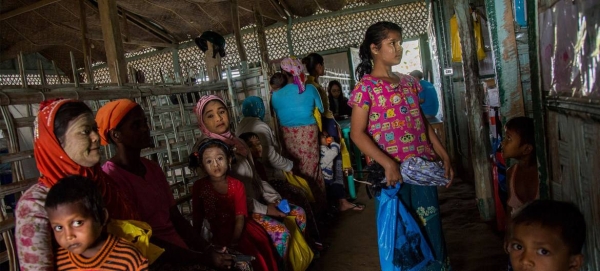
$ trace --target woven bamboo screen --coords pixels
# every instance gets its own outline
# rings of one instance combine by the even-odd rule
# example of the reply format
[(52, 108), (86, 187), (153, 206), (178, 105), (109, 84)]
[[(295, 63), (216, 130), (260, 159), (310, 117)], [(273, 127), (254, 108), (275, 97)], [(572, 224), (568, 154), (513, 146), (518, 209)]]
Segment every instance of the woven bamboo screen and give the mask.
[[(402, 26), (404, 39), (418, 36), (427, 32), (428, 18), (427, 4), (423, 2), (416, 2), (407, 4), (332, 17), (328, 17), (297, 23), (292, 26), (292, 42), (295, 55), (304, 55), (309, 53), (347, 47), (357, 47), (362, 40), (366, 29), (370, 25), (378, 21), (392, 21)], [(153, 52), (152, 48), (140, 52), (128, 54), (128, 58), (135, 58), (135, 60), (127, 62), (136, 69), (143, 71), (147, 83), (156, 83), (161, 82), (159, 71), (162, 71), (165, 81), (176, 80), (175, 76), (171, 51)], [(196, 46), (182, 45), (178, 52), (182, 76), (198, 76), (204, 69), (204, 55)], [(279, 59), (289, 55), (287, 39), (287, 26), (270, 26), (266, 30), (268, 52), (271, 59)], [(259, 63), (258, 41), (257, 34), (252, 31), (244, 33), (242, 37), (249, 63)], [(223, 67), (229, 66), (236, 67), (241, 63), (233, 34), (226, 37), (226, 38), (226, 56), (222, 60)], [(109, 83), (110, 79), (107, 67), (94, 69), (95, 83)], [(345, 9), (352, 8), (363, 5), (364, 3), (349, 4)], [(327, 13), (327, 10), (319, 10), (317, 14)], [(149, 57), (142, 57), (145, 53)]]
[[(0, 77), (0, 85), (22, 85), (21, 77), (17, 74), (2, 74)], [(62, 75), (60, 77), (56, 75), (46, 75), (46, 84), (53, 85), (63, 83), (71, 83), (69, 77)], [(41, 76), (38, 74), (28, 74), (26, 78), (28, 85), (42, 85)]]

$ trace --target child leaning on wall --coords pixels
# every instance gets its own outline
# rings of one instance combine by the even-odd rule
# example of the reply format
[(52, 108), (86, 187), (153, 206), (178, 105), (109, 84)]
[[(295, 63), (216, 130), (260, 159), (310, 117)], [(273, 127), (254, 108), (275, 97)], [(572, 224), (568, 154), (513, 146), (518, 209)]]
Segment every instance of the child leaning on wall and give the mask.
[(539, 181), (535, 148), (535, 143), (534, 124), (533, 119), (526, 117), (515, 117), (507, 122), (505, 126), (505, 136), (502, 142), (502, 154), (504, 159), (513, 158), (517, 163), (508, 168), (507, 173), (509, 193), (507, 204), (509, 217), (513, 216), (521, 207), (539, 197)]

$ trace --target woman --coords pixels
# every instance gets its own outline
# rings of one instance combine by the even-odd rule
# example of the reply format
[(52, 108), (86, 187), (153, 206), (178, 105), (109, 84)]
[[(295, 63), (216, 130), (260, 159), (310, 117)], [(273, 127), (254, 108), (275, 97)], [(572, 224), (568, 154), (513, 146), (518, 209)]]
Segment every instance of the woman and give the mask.
[[(152, 228), (152, 242), (160, 247), (165, 248), (165, 252), (152, 267), (164, 270), (166, 263), (187, 266), (209, 262), (220, 268), (225, 268), (231, 266), (231, 257), (216, 250), (212, 247), (202, 238), (196, 235), (189, 222), (181, 215), (171, 192), (170, 186), (160, 166), (154, 162), (140, 156), (141, 150), (151, 146), (152, 141), (145, 113), (141, 106), (127, 99), (121, 99), (108, 103), (99, 109), (96, 118), (102, 146), (112, 143), (116, 146), (116, 155), (102, 166), (102, 170), (114, 180), (114, 184), (132, 203), (139, 215), (141, 220), (149, 224)], [(211, 255), (195, 252), (190, 249), (197, 251), (210, 251)]]
[(332, 111), (335, 118), (340, 118), (347, 117), (351, 116), (352, 112), (352, 108), (347, 104), (348, 100), (343, 94), (342, 90), (342, 86), (340, 82), (336, 80), (331, 80), (328, 85), (328, 95), (330, 110)]
[[(241, 181), (244, 185), (248, 203), (247, 206), (252, 218), (262, 226), (269, 234), (277, 251), (282, 258), (286, 260), (289, 246), (290, 237), (290, 233), (283, 223), (274, 218), (282, 218), (287, 215), (280, 211), (277, 207), (282, 198), (278, 192), (265, 180), (261, 180), (256, 172), (251, 154), (247, 146), (230, 132), (229, 114), (224, 101), (216, 95), (208, 95), (201, 97), (194, 109), (198, 120), (199, 127), (203, 135), (194, 146), (194, 151), (198, 151), (201, 142), (207, 138), (219, 139), (229, 145), (235, 151), (235, 161), (231, 166), (231, 176)], [(290, 216), (296, 216), (296, 221), (299, 228), (303, 231), (306, 225), (306, 216), (304, 210), (298, 206), (290, 205), (291, 209)], [(204, 173), (197, 167), (196, 172), (203, 177)]]
[[(242, 112), (244, 117), (238, 125), (236, 133), (238, 137), (243, 134), (250, 132), (254, 133), (259, 137), (260, 145), (262, 149), (261, 159), (261, 163), (264, 167), (267, 180), (276, 190), (292, 203), (301, 207), (305, 210), (308, 217), (307, 220), (311, 220), (309, 231), (313, 237), (320, 238), (316, 223), (313, 215), (312, 208), (303, 190), (287, 182), (283, 172), (291, 172), (293, 167), (293, 162), (280, 154), (281, 149), (270, 126), (264, 122), (265, 108), (262, 98), (255, 96), (249, 96), (242, 102)], [(256, 168), (259, 174), (261, 172)], [(255, 164), (259, 168), (261, 166)]]
[(242, 113), (244, 117), (240, 122), (237, 127), (236, 135), (238, 136), (247, 132), (252, 132), (258, 134), (262, 147), (262, 162), (266, 169), (267, 173), (269, 179), (286, 179), (282, 172), (291, 172), (293, 168), (293, 162), (281, 155), (281, 148), (278, 143), (273, 132), (267, 123), (264, 122), (265, 108), (262, 98), (255, 96), (249, 96), (242, 102)]
[[(302, 60), (310, 74), (307, 78), (306, 85), (313, 85), (318, 91), (322, 101), (324, 101), (325, 112), (322, 116), (322, 127), (323, 133), (326, 133), (339, 143), (341, 138), (341, 132), (339, 127), (330, 108), (329, 100), (327, 96), (327, 93), (318, 82), (318, 78), (325, 74), (324, 64), (324, 60), (322, 56), (316, 53), (311, 53)], [(326, 183), (326, 187), (327, 195), (330, 200), (334, 201), (338, 210), (343, 211), (351, 210), (358, 211), (364, 210), (365, 205), (350, 202), (346, 199), (345, 184), (343, 170), (341, 152), (335, 158), (333, 167), (334, 171), (332, 180)]]
[(273, 92), (271, 102), (279, 122), (285, 149), (294, 162), (294, 173), (304, 178), (310, 186), (318, 207), (315, 211), (318, 211), (326, 205), (325, 190), (325, 186), (321, 170), (319, 166), (319, 148), (318, 135), (319, 131), (316, 120), (313, 114), (315, 108), (318, 108), (319, 112), (324, 112), (323, 104), (316, 88), (310, 84), (305, 87), (301, 78), (304, 74), (304, 66), (300, 61), (294, 58), (287, 58), (281, 61), (281, 68), (282, 72), (287, 78), (287, 84), (277, 91)]
[(110, 178), (103, 173), (100, 167), (99, 136), (91, 109), (82, 102), (74, 100), (56, 100), (42, 102), (35, 123), (34, 146), (34, 155), (40, 175), (39, 181), (31, 187), (23, 194), (18, 203), (16, 213), (16, 238), (18, 256), (21, 270), (55, 270), (52, 240), (52, 230), (44, 206), (46, 197), (49, 190), (59, 179), (71, 175), (80, 175), (93, 179), (100, 189), (111, 218), (122, 219), (135, 219), (136, 217), (129, 204), (117, 191), (112, 185)]

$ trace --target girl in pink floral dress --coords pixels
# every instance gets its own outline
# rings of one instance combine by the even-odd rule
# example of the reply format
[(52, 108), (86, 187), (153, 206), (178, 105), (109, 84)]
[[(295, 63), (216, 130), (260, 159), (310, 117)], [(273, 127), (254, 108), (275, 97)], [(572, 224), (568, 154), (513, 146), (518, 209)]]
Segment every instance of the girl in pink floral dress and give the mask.
[[(389, 187), (403, 181), (399, 169), (399, 163), (408, 158), (416, 156), (431, 160), (440, 158), (444, 164), (447, 178), (452, 179), (454, 174), (448, 155), (420, 109), (418, 94), (422, 89), (418, 82), (411, 76), (392, 72), (392, 66), (399, 64), (402, 57), (402, 30), (398, 25), (388, 22), (378, 22), (368, 28), (359, 52), (362, 61), (356, 71), (359, 80), (351, 95), (348, 104), (353, 107), (351, 125), (351, 137), (353, 141), (364, 154), (372, 158), (385, 169), (385, 174)], [(424, 229), (423, 233), (429, 242), (436, 261), (423, 270), (450, 270), (442, 231), (436, 187), (411, 185), (404, 183), (399, 193), (402, 202), (418, 219)]]

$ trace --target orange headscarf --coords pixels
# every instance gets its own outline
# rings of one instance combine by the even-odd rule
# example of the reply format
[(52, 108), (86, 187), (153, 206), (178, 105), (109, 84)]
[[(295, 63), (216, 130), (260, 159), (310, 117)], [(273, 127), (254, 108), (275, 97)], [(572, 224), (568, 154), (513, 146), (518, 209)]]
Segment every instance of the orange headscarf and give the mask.
[(108, 131), (116, 128), (121, 121), (127, 114), (131, 109), (135, 108), (138, 104), (130, 100), (126, 99), (120, 99), (108, 103), (101, 107), (98, 111), (96, 115), (96, 120), (98, 127), (98, 131), (101, 138), (101, 145), (109, 145), (108, 135)]
[(119, 193), (110, 183), (111, 179), (101, 169), (100, 163), (92, 167), (84, 167), (74, 162), (63, 149), (58, 139), (54, 133), (54, 122), (58, 109), (65, 104), (79, 101), (65, 99), (45, 102), (41, 103), (39, 113), (35, 120), (34, 149), (34, 154), (38, 170), (41, 175), (38, 181), (45, 186), (50, 188), (62, 178), (72, 175), (80, 175), (92, 179), (98, 186), (103, 196), (106, 206), (110, 213), (110, 217), (121, 219), (134, 219), (135, 215), (129, 205)]

